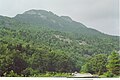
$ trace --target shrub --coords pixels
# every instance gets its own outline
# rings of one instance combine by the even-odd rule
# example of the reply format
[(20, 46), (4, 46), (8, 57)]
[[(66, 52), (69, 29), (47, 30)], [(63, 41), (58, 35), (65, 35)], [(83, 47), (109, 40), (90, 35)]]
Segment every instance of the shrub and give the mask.
[(105, 73), (101, 76), (108, 77), (114, 77), (114, 74), (108, 71), (108, 72)]

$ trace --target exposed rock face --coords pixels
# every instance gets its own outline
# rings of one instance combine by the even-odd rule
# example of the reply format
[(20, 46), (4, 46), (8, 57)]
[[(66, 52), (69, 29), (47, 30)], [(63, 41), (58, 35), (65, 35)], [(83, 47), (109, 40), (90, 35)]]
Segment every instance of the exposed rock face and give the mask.
[(69, 43), (73, 41), (68, 38), (64, 38), (64, 36), (58, 35), (53, 35), (60, 40), (65, 41), (63, 42), (68, 42)]

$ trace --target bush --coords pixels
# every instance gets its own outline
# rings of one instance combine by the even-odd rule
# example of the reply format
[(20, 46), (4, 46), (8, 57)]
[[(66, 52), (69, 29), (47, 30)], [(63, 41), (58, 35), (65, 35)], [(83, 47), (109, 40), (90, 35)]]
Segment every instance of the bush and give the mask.
[(31, 68), (26, 68), (26, 69), (22, 71), (22, 74), (26, 77), (30, 76), (34, 76), (40, 73), (38, 72), (40, 71), (34, 70)]
[[(8, 73), (4, 73), (4, 76), (9, 77), (20, 77), (20, 75), (19, 75), (12, 70)], [(22, 76), (22, 75), (21, 74), (21, 76)]]
[(114, 77), (114, 74), (108, 71), (109, 72), (104, 73), (101, 77)]

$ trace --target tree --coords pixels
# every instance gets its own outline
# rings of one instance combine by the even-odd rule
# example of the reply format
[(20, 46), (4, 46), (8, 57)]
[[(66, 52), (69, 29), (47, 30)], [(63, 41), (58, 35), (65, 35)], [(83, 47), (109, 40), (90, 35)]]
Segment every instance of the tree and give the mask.
[(21, 74), (22, 71), (27, 68), (27, 64), (25, 60), (18, 56), (15, 56), (13, 59), (13, 64), (11, 65), (11, 69), (18, 74)]
[(35, 70), (31, 68), (25, 68), (27, 69), (23, 70), (21, 74), (23, 74), (25, 77), (32, 76), (39, 74), (39, 71), (37, 70)]
[(80, 72), (85, 73), (89, 73), (87, 72), (92, 73), (90, 72), (91, 70), (90, 65), (91, 64), (87, 63), (83, 65)]
[(111, 53), (111, 55), (109, 55), (108, 59), (108, 63), (106, 67), (107, 67), (108, 71), (114, 74), (115, 75), (119, 75), (120, 73), (120, 58), (119, 54), (114, 51), (114, 52)]
[(105, 54), (97, 54), (99, 55), (95, 55), (92, 57), (90, 59), (82, 68), (82, 71), (85, 72), (89, 72), (89, 73), (101, 75), (102, 74), (106, 71), (107, 57)]

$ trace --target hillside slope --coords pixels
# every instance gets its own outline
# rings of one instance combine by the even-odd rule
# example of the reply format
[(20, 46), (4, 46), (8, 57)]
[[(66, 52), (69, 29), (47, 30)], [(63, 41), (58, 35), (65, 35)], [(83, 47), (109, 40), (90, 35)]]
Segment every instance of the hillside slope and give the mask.
[[(109, 55), (112, 51), (117, 50), (118, 52), (119, 48), (119, 37), (117, 36), (113, 36), (105, 34), (102, 33), (96, 30), (89, 28), (88, 28), (84, 25), (78, 22), (74, 21), (69, 17), (65, 16), (60, 17), (51, 12), (46, 11), (42, 10), (29, 10), (22, 14), (18, 14), (18, 15), (12, 18), (3, 16), (0, 16), (0, 68), (0, 76), (9, 76), (10, 72), (12, 75), (12, 70), (16, 73), (15, 76), (21, 76), (21, 74), (25, 76), (36, 76), (33, 74), (38, 74), (36, 75), (37, 77), (41, 73), (45, 73), (46, 71), (53, 72), (69, 72), (80, 71), (81, 68), (85, 63), (90, 58), (95, 55), (100, 54), (104, 54)], [(22, 64), (17, 64), (20, 63)]]

